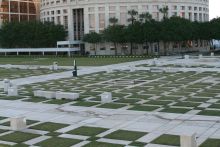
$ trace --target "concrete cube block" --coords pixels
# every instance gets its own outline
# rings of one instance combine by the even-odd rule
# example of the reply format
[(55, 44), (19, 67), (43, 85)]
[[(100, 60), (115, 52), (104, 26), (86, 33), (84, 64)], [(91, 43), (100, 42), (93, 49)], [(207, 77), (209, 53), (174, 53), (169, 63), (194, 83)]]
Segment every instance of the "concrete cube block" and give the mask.
[(57, 62), (53, 62), (53, 70), (58, 70), (58, 63)]
[(11, 84), (9, 79), (4, 79), (3, 83), (4, 91), (4, 92), (8, 92), (8, 88), (10, 87), (10, 83)]
[(17, 96), (18, 94), (17, 86), (11, 86), (13, 87), (9, 87), (8, 90), (8, 96)]
[(26, 129), (26, 118), (24, 117), (12, 117), (14, 118), (10, 118), (10, 123), (11, 129), (16, 131), (19, 130)]
[(110, 68), (106, 68), (106, 73), (112, 73), (113, 71), (114, 70)]
[(198, 147), (196, 141), (196, 135), (194, 134), (192, 135), (188, 135), (190, 136), (185, 135), (181, 135), (180, 140), (180, 142), (181, 146), (179, 147)]
[(135, 66), (131, 65), (128, 67), (130, 68), (130, 72), (132, 72), (136, 71)]
[(55, 98), (56, 96), (56, 92), (50, 91), (45, 91), (37, 90), (35, 91), (34, 92), (34, 96), (39, 97), (43, 97), (49, 99)]
[(107, 103), (113, 102), (112, 101), (112, 93), (110, 92), (105, 92), (101, 94), (101, 102), (102, 104)]
[(211, 56), (214, 56), (214, 52), (211, 52)]
[(63, 98), (67, 99), (74, 100), (78, 98), (79, 98), (79, 93), (75, 93), (61, 92), (56, 92), (56, 99), (61, 99)]
[(184, 55), (184, 59), (189, 59), (189, 55)]

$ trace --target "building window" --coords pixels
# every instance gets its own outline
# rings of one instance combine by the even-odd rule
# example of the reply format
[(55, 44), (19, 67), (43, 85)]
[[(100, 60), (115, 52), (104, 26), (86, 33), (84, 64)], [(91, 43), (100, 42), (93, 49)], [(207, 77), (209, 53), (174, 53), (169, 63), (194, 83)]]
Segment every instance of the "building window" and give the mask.
[(104, 13), (100, 13), (99, 16), (99, 28), (105, 28), (105, 14)]
[(95, 15), (93, 14), (89, 14), (89, 27), (90, 29), (94, 29), (95, 27)]

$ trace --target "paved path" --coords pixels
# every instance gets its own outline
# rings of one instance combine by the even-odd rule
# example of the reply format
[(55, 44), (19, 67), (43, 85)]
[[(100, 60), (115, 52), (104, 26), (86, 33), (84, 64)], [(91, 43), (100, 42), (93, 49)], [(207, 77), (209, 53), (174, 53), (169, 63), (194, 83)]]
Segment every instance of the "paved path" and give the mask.
[[(200, 144), (204, 141), (209, 137), (216, 138), (220, 138), (220, 117), (202, 116), (187, 114), (173, 114), (169, 113), (147, 112), (134, 111), (121, 109), (113, 109), (95, 108), (89, 107), (67, 106), (63, 105), (63, 106), (51, 104), (44, 104), (28, 102), (19, 101), (0, 100), (0, 116), (10, 117), (21, 116), (25, 116), (30, 119), (46, 122), (48, 121), (60, 123), (66, 123), (71, 124), (72, 128), (78, 127), (84, 125), (103, 127), (110, 129), (109, 133), (112, 131), (119, 129), (125, 129), (133, 131), (141, 131), (148, 132), (147, 135), (139, 139), (139, 141), (146, 142), (150, 142), (162, 134), (169, 133), (167, 134), (183, 135), (181, 134), (188, 135), (194, 133), (196, 133), (198, 137), (198, 143)], [(59, 130), (62, 132), (66, 132), (69, 130)], [(106, 134), (100, 134), (100, 137), (104, 136)]]
[[(65, 71), (65, 72), (49, 74), (47, 75), (34, 76), (22, 78), (16, 79), (11, 80), (12, 83), (18, 85), (23, 85), (35, 83), (44, 82), (46, 81), (59, 79), (64, 78), (68, 78), (72, 77), (72, 71)], [(143, 64), (148, 62), (148, 60), (141, 60), (139, 61), (129, 62), (117, 64), (103, 66), (91, 67), (80, 67), (78, 71), (78, 76), (83, 75), (95, 73), (105, 71), (110, 68), (111, 69), (126, 69), (130, 68), (127, 66), (131, 65), (133, 66)], [(3, 83), (4, 82), (0, 81), (0, 88), (3, 88)], [(21, 65), (22, 67), (24, 66), (22, 65)]]

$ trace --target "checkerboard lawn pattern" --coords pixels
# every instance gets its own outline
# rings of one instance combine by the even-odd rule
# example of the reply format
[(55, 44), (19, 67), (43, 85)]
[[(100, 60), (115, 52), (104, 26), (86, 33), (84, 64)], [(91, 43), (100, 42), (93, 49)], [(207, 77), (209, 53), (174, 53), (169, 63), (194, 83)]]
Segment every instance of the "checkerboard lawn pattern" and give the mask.
[[(153, 73), (145, 71), (125, 72), (127, 71), (116, 71), (112, 73), (101, 72), (93, 74), (81, 76), (77, 78), (72, 78), (62, 79), (28, 85), (19, 88), (19, 97), (8, 97), (4, 92), (0, 91), (0, 99), (20, 100), (29, 102), (53, 104), (78, 106), (102, 108), (113, 109), (124, 109), (150, 112), (154, 111), (155, 112), (178, 113), (184, 114), (188, 113), (192, 110), (198, 110), (197, 114), (202, 115), (219, 116), (220, 106), (220, 99), (218, 96), (220, 93), (220, 84), (206, 83), (198, 81), (209, 76), (216, 77), (220, 77), (220, 73), (214, 72), (210, 72), (198, 73), (194, 72), (162, 73)], [(56, 100), (52, 99), (50, 100), (40, 97), (33, 97), (33, 90), (43, 90), (54, 91), (73, 92), (80, 93), (80, 97), (77, 101), (65, 100)], [(112, 92), (113, 100), (111, 103), (106, 104), (102, 104), (100, 96), (104, 92)], [(199, 107), (206, 103), (211, 105), (207, 107)], [(217, 102), (212, 102), (213, 98)], [(128, 83), (134, 81), (134, 84)]]

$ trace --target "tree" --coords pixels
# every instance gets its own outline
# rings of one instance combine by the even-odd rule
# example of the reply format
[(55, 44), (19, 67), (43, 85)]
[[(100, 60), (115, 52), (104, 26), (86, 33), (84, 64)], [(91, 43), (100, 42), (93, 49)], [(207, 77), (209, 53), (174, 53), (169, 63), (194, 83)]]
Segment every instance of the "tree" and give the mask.
[[(131, 17), (128, 19), (128, 22), (131, 22), (130, 26), (131, 25), (132, 26), (135, 22), (137, 20), (138, 12), (136, 10), (132, 9), (133, 10), (128, 11), (128, 15)], [(133, 52), (133, 42), (131, 41), (130, 44), (130, 53), (132, 56)], [(129, 39), (131, 40), (132, 40), (133, 39)], [(131, 33), (130, 35), (132, 35)]]
[(166, 6), (164, 7), (159, 9), (159, 12), (163, 14), (163, 19), (169, 18), (168, 17), (168, 13), (169, 9), (168, 6)]
[(94, 44), (95, 54), (96, 55), (97, 42), (98, 43), (100, 43), (102, 39), (101, 35), (95, 32), (90, 32), (89, 34), (85, 34), (83, 40), (84, 42), (88, 42), (89, 43)]
[(128, 18), (128, 22), (131, 22), (131, 24), (135, 24), (133, 23), (137, 20), (138, 12), (135, 10), (133, 9), (128, 11), (128, 16), (129, 14), (130, 18)]
[(151, 14), (148, 12), (144, 13), (143, 13), (139, 15), (140, 22), (143, 22), (141, 23), (152, 21), (152, 19), (153, 19)]
[(8, 22), (10, 23), (5, 23), (0, 30), (0, 43), (2, 47), (9, 48), (14, 48), (18, 47), (23, 48), (27, 48), (32, 47), (30, 48), (49, 47), (55, 47), (57, 42), (61, 40), (65, 40), (67, 34), (63, 26), (54, 24), (49, 22), (41, 23), (43, 22)]
[[(133, 22), (135, 23), (133, 24), (128, 25), (127, 30), (126, 28), (126, 33), (127, 41), (131, 42), (133, 45), (133, 43), (136, 44), (143, 44), (144, 42), (144, 38), (145, 36), (143, 34), (143, 24), (141, 22), (135, 21), (137, 22)], [(133, 54), (133, 52), (130, 53)]]
[(116, 25), (118, 23), (118, 19), (114, 17), (110, 18), (109, 19), (110, 24)]

